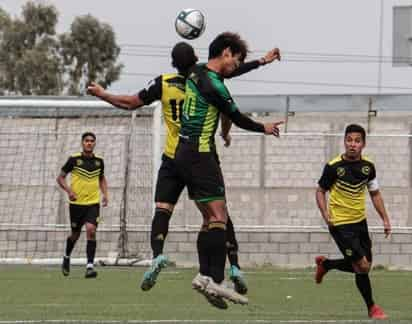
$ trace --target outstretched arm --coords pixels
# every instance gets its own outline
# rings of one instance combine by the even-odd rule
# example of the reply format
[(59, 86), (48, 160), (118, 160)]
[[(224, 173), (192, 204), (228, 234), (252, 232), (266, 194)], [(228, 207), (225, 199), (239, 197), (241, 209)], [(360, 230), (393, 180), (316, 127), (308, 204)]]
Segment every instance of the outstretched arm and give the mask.
[(273, 49), (267, 52), (264, 56), (257, 60), (253, 60), (240, 65), (236, 70), (232, 72), (233, 73), (225, 78), (231, 78), (236, 77), (249, 72), (261, 66), (271, 63), (275, 60), (280, 60), (281, 59), (280, 52), (279, 48), (273, 48)]
[(88, 93), (105, 101), (119, 108), (124, 109), (136, 109), (144, 105), (143, 101), (142, 101), (138, 95), (114, 95), (107, 92), (103, 87), (96, 83), (92, 82), (87, 88)]

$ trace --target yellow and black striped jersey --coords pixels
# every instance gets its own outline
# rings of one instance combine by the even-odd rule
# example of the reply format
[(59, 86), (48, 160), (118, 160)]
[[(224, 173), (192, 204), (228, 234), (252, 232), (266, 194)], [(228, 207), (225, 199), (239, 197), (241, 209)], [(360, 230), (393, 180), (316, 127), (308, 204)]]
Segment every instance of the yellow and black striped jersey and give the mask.
[(358, 160), (346, 160), (340, 155), (327, 163), (324, 168), (323, 173), (318, 183), (320, 187), (329, 192), (328, 209), (332, 225), (338, 225), (347, 224), (360, 222), (366, 218), (365, 205), (366, 188), (370, 191), (378, 190), (378, 184), (376, 178), (376, 170), (373, 162), (363, 156)]
[(82, 205), (92, 205), (100, 202), (100, 188), (99, 184), (100, 180), (104, 175), (104, 162), (102, 158), (95, 155), (91, 157), (87, 157), (80, 153), (75, 153), (69, 157), (69, 158), (62, 168), (62, 171), (66, 174), (71, 173), (71, 188), (78, 198), (74, 201), (70, 201), (71, 204)]
[(174, 158), (179, 138), (180, 122), (180, 115), (185, 96), (185, 86), (186, 78), (179, 74), (173, 73), (171, 74), (165, 74), (161, 75), (152, 81), (147, 88), (140, 91), (138, 95), (144, 103), (146, 105), (150, 104), (155, 101), (160, 100), (162, 105), (162, 111), (166, 129), (166, 141), (164, 150), (164, 154), (170, 158)]
[[(164, 150), (164, 154), (170, 158), (174, 159), (176, 149), (179, 139), (179, 132), (181, 125), (181, 113), (183, 109), (185, 94), (185, 89), (186, 77), (177, 73), (172, 73), (168, 74), (163, 74), (150, 81), (147, 88), (141, 90), (137, 94), (146, 106), (160, 99), (162, 105), (163, 118), (166, 126), (166, 142)], [(227, 78), (235, 77), (249, 72), (256, 69), (260, 66), (259, 60), (255, 60), (241, 64), (229, 77), (228, 75)]]

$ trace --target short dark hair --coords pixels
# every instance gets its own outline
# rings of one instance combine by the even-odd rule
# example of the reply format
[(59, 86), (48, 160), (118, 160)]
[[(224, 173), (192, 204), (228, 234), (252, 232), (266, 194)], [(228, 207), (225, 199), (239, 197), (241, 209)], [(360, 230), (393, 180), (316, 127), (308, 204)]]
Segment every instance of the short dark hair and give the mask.
[(240, 59), (242, 62), (246, 58), (248, 51), (248, 46), (246, 42), (242, 39), (239, 34), (230, 32), (225, 32), (220, 34), (210, 43), (209, 48), (209, 60), (220, 56), (225, 49), (228, 48), (230, 49), (233, 55), (240, 54)]
[(90, 132), (87, 132), (83, 133), (81, 137), (82, 141), (88, 136), (94, 137), (93, 138), (95, 141), (96, 139), (96, 135), (94, 133)]
[(179, 73), (186, 74), (193, 65), (195, 65), (198, 59), (194, 51), (193, 47), (189, 44), (185, 42), (178, 42), (173, 48), (171, 53), (172, 61), (172, 66), (177, 69)]
[(357, 124), (351, 124), (347, 126), (345, 130), (345, 137), (350, 133), (360, 133), (362, 138), (363, 142), (366, 142), (366, 134), (365, 129), (361, 126)]

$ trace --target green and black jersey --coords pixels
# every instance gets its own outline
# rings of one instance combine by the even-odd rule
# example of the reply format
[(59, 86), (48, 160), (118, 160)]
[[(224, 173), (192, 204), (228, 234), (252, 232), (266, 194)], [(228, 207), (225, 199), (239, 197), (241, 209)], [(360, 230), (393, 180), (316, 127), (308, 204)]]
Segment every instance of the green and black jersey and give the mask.
[(215, 72), (208, 69), (204, 63), (195, 67), (189, 76), (186, 83), (186, 94), (181, 117), (181, 124), (180, 135), (184, 138), (189, 138), (197, 141), (199, 152), (209, 152), (215, 150), (215, 142), (214, 138), (216, 130), (218, 126), (219, 118), (221, 112), (229, 116), (238, 109), (225, 85), (224, 85), (222, 76)]
[(77, 196), (76, 201), (70, 201), (71, 204), (82, 205), (89, 205), (98, 204), (100, 201), (100, 190), (99, 181), (104, 175), (104, 162), (102, 158), (95, 155), (91, 157), (87, 157), (80, 153), (76, 153), (69, 157), (69, 158), (61, 170), (66, 174), (71, 173), (71, 188)]
[(376, 173), (374, 164), (370, 160), (363, 156), (358, 160), (345, 160), (342, 156), (338, 156), (326, 164), (324, 168), (323, 173), (318, 183), (321, 188), (330, 192), (329, 199), (328, 208), (331, 219), (332, 225), (341, 225), (345, 224), (358, 223), (366, 218), (365, 205), (365, 192), (367, 187), (369, 191), (377, 191), (379, 187), (376, 178)]

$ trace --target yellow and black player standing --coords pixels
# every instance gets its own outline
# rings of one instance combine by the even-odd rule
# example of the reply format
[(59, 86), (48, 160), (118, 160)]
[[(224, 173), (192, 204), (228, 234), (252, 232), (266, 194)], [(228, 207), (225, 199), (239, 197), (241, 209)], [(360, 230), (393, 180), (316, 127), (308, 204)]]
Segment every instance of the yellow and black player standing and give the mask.
[[(374, 163), (361, 154), (366, 142), (366, 136), (364, 128), (354, 123), (346, 127), (344, 138), (345, 153), (331, 160), (324, 168), (316, 194), (316, 200), (322, 216), (329, 228), (330, 233), (344, 257), (343, 259), (328, 259), (323, 256), (316, 257), (316, 267), (315, 280), (319, 285), (328, 271), (334, 269), (346, 272), (355, 273), (356, 284), (367, 306), (369, 318), (378, 319), (386, 319), (387, 317), (383, 310), (373, 301), (370, 279), (368, 274), (371, 268), (372, 258), (371, 240), (369, 235), (366, 217), (365, 204), (366, 189), (368, 190), (373, 204), (383, 222), (385, 235), (388, 236), (391, 232), (391, 226), (379, 188)], [(327, 204), (326, 192), (330, 192)]]
[[(90, 132), (86, 132), (81, 136), (82, 152), (71, 155), (62, 168), (60, 173), (56, 180), (60, 187), (67, 193), (69, 200), (69, 205), (71, 229), (71, 235), (67, 238), (65, 254), (63, 258), (62, 269), (63, 275), (68, 276), (70, 272), (70, 256), (75, 245), (80, 236), (84, 224), (86, 228), (87, 242), (86, 246), (87, 262), (85, 278), (94, 278), (98, 275), (93, 266), (96, 249), (96, 231), (99, 221), (100, 199), (100, 190), (103, 195), (102, 200), (102, 204), (105, 208), (108, 203), (108, 195), (107, 182), (104, 173), (104, 160), (93, 153), (96, 143), (96, 137), (94, 133)], [(71, 172), (71, 186), (67, 184), (65, 178)]]

